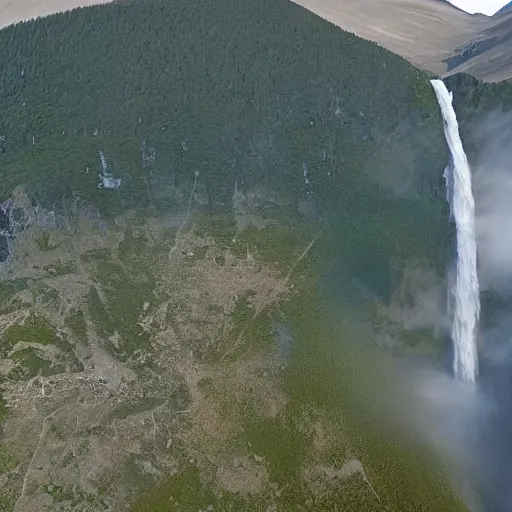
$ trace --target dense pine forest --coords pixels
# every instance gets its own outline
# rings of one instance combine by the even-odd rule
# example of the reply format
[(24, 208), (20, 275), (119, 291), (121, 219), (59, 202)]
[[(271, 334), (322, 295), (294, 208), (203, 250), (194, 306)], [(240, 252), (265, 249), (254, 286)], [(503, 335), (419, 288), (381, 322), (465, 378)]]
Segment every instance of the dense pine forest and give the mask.
[[(186, 3), (180, 0), (151, 0), (144, 2), (123, 2), (54, 16), (13, 26), (0, 32), (0, 116), (2, 196), (7, 197), (18, 182), (29, 184), (42, 202), (55, 203), (63, 193), (79, 192), (82, 196), (94, 198), (107, 211), (131, 204), (167, 205), (171, 186), (192, 182), (197, 171), (212, 203), (229, 201), (235, 182), (248, 188), (261, 183), (285, 195), (303, 196), (308, 190), (303, 175), (306, 167), (311, 187), (340, 196), (365, 172), (375, 175), (383, 152), (393, 161), (393, 184), (400, 184), (408, 174), (408, 193), (418, 194), (420, 186), (437, 184), (435, 174), (445, 160), (434, 97), (429, 87), (428, 77), (386, 50), (347, 34), (291, 3), (248, 0)], [(120, 193), (107, 196), (96, 189), (100, 168), (99, 150), (104, 152), (109, 168), (123, 179)], [(415, 159), (391, 149), (390, 140), (414, 136)]]

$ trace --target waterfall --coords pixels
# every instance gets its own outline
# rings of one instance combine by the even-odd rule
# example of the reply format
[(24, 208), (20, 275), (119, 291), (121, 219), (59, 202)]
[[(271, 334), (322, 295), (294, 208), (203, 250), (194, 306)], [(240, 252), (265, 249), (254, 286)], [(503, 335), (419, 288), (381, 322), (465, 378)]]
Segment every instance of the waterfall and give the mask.
[(454, 347), (453, 369), (456, 377), (471, 384), (475, 383), (478, 371), (478, 359), (476, 339), (480, 311), (479, 290), (477, 271), (477, 248), (475, 236), (475, 228), (474, 199), (472, 193), (471, 172), (459, 133), (458, 123), (452, 104), (453, 97), (441, 80), (432, 80), (431, 82), (436, 94), (443, 118), (445, 137), (451, 153), (450, 163), (444, 172), (447, 185), (447, 197), (450, 204), (451, 217), (455, 220), (457, 236), (455, 274), (450, 292), (451, 302), (449, 309), (452, 320), (451, 334)]

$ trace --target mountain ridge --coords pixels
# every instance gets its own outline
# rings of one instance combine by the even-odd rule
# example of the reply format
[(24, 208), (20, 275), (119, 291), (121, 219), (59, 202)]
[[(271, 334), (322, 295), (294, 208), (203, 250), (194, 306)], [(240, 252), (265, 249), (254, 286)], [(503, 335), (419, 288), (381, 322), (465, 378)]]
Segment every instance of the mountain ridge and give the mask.
[(0, 0), (0, 29), (16, 23), (27, 21), (32, 19), (46, 16), (79, 8), (108, 3), (113, 0), (25, 0), (22, 2), (13, 2), (9, 0)]
[[(417, 67), (443, 78), (458, 72), (466, 72), (486, 82), (496, 82), (512, 78), (512, 59), (510, 49), (512, 37), (512, 13), (510, 3), (491, 17), (480, 14), (469, 14), (445, 0), (291, 0), (345, 30), (381, 45), (403, 57)], [(29, 20), (75, 9), (109, 3), (113, 0), (52, 0), (44, 2), (40, 0), (27, 0), (23, 4), (0, 0), (0, 28)]]
[[(292, 0), (300, 5), (345, 30), (375, 42), (400, 55), (417, 67), (444, 78), (458, 72), (466, 72), (486, 82), (496, 82), (512, 78), (512, 53), (510, 49), (512, 38), (512, 14), (510, 10), (501, 11), (492, 17), (481, 15), (471, 15), (446, 2), (435, 0), (420, 1), (416, 0)], [(486, 51), (476, 52), (471, 50), (477, 47), (481, 48), (483, 43)], [(450, 65), (454, 58), (459, 60), (457, 66)]]

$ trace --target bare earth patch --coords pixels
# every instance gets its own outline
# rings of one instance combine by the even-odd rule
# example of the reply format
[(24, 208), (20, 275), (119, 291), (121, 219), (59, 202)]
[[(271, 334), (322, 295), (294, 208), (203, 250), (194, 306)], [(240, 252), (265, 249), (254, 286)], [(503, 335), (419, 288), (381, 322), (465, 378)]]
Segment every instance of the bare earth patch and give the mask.
[[(16, 465), (0, 483), (0, 490), (16, 495), (16, 511), (125, 510), (142, 482), (152, 483), (176, 473), (184, 465), (195, 464), (206, 484), (235, 493), (261, 494), (269, 482), (265, 466), (257, 462), (249, 447), (238, 441), (247, 404), (256, 418), (276, 418), (287, 402), (279, 373), (280, 366), (269, 348), (252, 349), (245, 345), (244, 323), (238, 325), (235, 309), (244, 296), (249, 323), (288, 294), (285, 277), (245, 256), (240, 258), (219, 247), (213, 239), (195, 234), (193, 223), (175, 228), (164, 219), (137, 220), (129, 213), (102, 235), (91, 221), (81, 218), (73, 235), (31, 225), (14, 241), (15, 258), (4, 271), (4, 278), (13, 283), (23, 282), (22, 289), (13, 294), (0, 314), (0, 329), (4, 340), (13, 338), (12, 345), (0, 358), (6, 404), (10, 413), (4, 428), (4, 442), (16, 455)], [(126, 308), (117, 309), (117, 302), (127, 300)], [(133, 281), (133, 285), (123, 288), (123, 280)], [(31, 330), (37, 318), (37, 331)]]

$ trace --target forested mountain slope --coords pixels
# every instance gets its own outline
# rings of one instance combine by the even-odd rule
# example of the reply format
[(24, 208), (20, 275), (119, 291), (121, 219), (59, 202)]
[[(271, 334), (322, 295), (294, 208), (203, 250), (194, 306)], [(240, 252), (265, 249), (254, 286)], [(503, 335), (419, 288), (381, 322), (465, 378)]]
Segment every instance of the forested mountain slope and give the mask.
[[(409, 283), (442, 287), (452, 240), (442, 176), (448, 158), (441, 120), (428, 76), (391, 52), (339, 29), (291, 2), (264, 0), (149, 0), (113, 3), (19, 24), (0, 31), (0, 272), (0, 371), (5, 408), (0, 453), (0, 509), (21, 511), (202, 510), (464, 510), (461, 498), (435, 457), (392, 422), (372, 410), (395, 353), (441, 364), (446, 341), (432, 325), (403, 328), (402, 308), (415, 307)], [(496, 102), (495, 89), (460, 76), (461, 110), (476, 115)]]
[[(417, 154), (439, 155), (442, 150), (442, 135), (432, 127), (437, 124), (436, 107), (426, 76), (387, 51), (357, 38), (286, 2), (207, 2), (193, 7), (180, 2), (151, 0), (147, 2), (125, 2), (64, 14), (10, 27), (0, 33), (2, 47), (0, 85), (1, 134), (5, 139), (5, 152), (0, 155), (4, 178), (2, 184), (4, 197), (18, 181), (29, 181), (36, 187), (39, 177), (52, 177), (56, 186), (95, 194), (99, 149), (103, 150), (110, 166), (125, 177), (120, 196), (144, 202), (149, 200), (141, 163), (142, 142), (156, 149), (155, 177), (193, 181), (194, 171), (199, 171), (212, 189), (229, 186), (230, 194), (236, 178), (250, 186), (265, 177), (271, 187), (303, 190), (302, 162), (306, 160), (314, 187), (325, 185), (325, 173), (343, 160), (345, 169), (364, 169), (389, 135), (405, 123), (435, 135), (435, 145), (426, 142)], [(410, 162), (397, 155), (399, 169), (413, 173)], [(86, 166), (94, 170), (86, 175)]]
[(59, 12), (73, 9), (77, 7), (82, 7), (109, 2), (107, 0), (25, 0), (22, 2), (13, 2), (9, 0), (0, 0), (0, 27), (4, 27), (15, 23)]

